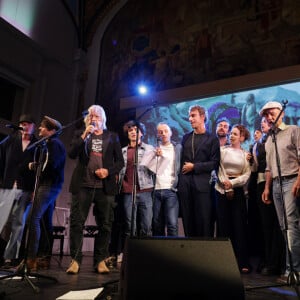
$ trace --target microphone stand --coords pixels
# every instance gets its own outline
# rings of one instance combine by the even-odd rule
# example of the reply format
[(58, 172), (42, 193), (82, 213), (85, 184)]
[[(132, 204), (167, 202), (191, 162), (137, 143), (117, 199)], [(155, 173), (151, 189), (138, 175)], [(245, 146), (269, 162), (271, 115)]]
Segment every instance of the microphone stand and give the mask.
[(269, 132), (270, 132), (272, 138), (272, 142), (274, 143), (276, 159), (276, 163), (278, 174), (279, 183), (280, 189), (280, 196), (283, 209), (283, 226), (282, 231), (286, 247), (288, 261), (290, 266), (290, 271), (288, 275), (286, 283), (280, 283), (273, 285), (268, 285), (246, 288), (246, 290), (249, 290), (263, 288), (283, 286), (292, 286), (295, 290), (299, 300), (300, 296), (298, 285), (299, 285), (299, 274), (294, 270), (292, 254), (289, 245), (289, 241), (287, 232), (288, 230), (287, 217), (283, 193), (283, 188), (281, 172), (281, 166), (280, 159), (278, 151), (276, 135), (278, 131), (276, 125), (279, 119), (286, 107), (288, 102), (287, 100), (283, 100), (282, 109), (276, 119), (273, 123), (271, 128)]
[(0, 145), (4, 143), (9, 139), (11, 138), (12, 134), (13, 134), (20, 129), (13, 128), (13, 133), (12, 133), (8, 135), (0, 141)]
[(39, 185), (40, 176), (43, 169), (44, 161), (44, 155), (47, 151), (46, 143), (46, 139), (50, 138), (50, 136), (46, 137), (48, 138), (43, 138), (39, 140), (27, 148), (30, 149), (36, 147), (35, 151), (39, 152), (36, 172), (35, 179), (35, 184), (33, 193), (33, 197), (32, 204), (29, 215), (29, 222), (27, 226), (26, 241), (25, 243), (24, 258), (23, 262), (19, 265), (14, 273), (0, 277), (0, 280), (16, 277), (21, 277), (21, 279), (25, 279), (30, 286), (31, 286), (35, 293), (40, 293), (40, 288), (35, 285), (32, 281), (30, 277), (49, 279), (57, 283), (57, 279), (53, 277), (40, 274), (30, 271), (27, 265), (29, 237), (30, 233), (29, 231), (32, 223), (32, 213), (34, 206), (36, 202), (36, 198), (37, 192)]
[(40, 139), (28, 147), (27, 150), (34, 148), (36, 152), (38, 159), (35, 177), (35, 183), (34, 187), (32, 204), (29, 215), (29, 222), (27, 228), (26, 238), (25, 241), (24, 258), (23, 262), (22, 262), (14, 273), (2, 276), (0, 280), (3, 280), (8, 278), (21, 277), (21, 279), (25, 279), (27, 283), (31, 286), (35, 293), (40, 293), (40, 288), (33, 283), (30, 277), (42, 278), (51, 280), (55, 282), (55, 283), (59, 281), (54, 277), (45, 275), (30, 271), (27, 265), (28, 255), (28, 250), (29, 238), (30, 232), (29, 232), (32, 222), (32, 213), (36, 200), (37, 191), (39, 186), (40, 177), (43, 170), (43, 167), (45, 163), (44, 157), (47, 152), (46, 141), (47, 140), (56, 135), (60, 135), (65, 128), (67, 128), (76, 123), (86, 116), (84, 112), (81, 117), (70, 123), (54, 133), (46, 137)]
[(44, 137), (38, 140), (27, 148), (27, 150), (29, 150), (37, 146), (42, 143), (43, 143), (48, 139), (56, 135), (60, 135), (63, 131), (64, 129), (68, 128), (73, 125), (75, 124), (84, 118), (87, 114), (86, 110), (85, 112), (84, 110), (81, 117), (75, 120), (64, 126), (60, 129), (54, 133), (46, 137)]
[[(137, 189), (137, 179), (138, 173), (137, 175), (138, 169), (138, 149), (139, 133), (139, 129), (137, 125), (136, 127), (136, 145), (134, 155), (134, 164), (133, 181), (132, 200), (132, 205), (131, 222), (131, 226), (130, 237), (134, 237), (135, 234), (134, 229), (134, 218), (135, 208)], [(152, 106), (145, 110), (136, 120), (138, 122), (143, 116), (154, 108), (155, 108), (156, 104), (156, 102), (154, 102)]]
[(6, 142), (10, 137), (10, 135), (8, 135), (0, 141), (0, 145)]

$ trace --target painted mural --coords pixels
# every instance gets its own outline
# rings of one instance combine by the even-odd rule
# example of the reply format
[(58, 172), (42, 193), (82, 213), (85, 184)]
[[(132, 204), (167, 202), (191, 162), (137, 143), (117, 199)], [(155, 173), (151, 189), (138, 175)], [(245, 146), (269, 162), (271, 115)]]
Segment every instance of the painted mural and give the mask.
[(154, 92), (199, 83), (264, 71), (300, 63), (300, 1), (286, 0), (262, 0), (258, 1), (238, 0), (185, 0), (149, 0), (145, 1), (129, 0), (110, 24), (103, 38), (101, 54), (99, 89), (99, 103), (116, 101), (121, 97), (136, 95), (136, 86), (141, 82), (146, 82)]

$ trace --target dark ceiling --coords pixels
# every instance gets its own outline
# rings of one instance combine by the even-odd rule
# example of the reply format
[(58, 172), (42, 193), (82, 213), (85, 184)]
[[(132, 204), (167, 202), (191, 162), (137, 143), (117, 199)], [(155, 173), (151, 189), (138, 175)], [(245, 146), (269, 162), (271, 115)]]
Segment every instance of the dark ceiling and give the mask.
[(79, 44), (79, 48), (86, 50), (91, 43), (94, 35), (99, 25), (103, 20), (121, 0), (78, 0), (76, 10), (72, 9), (69, 4), (67, 0), (61, 0), (70, 15), (75, 26), (77, 31), (78, 38)]

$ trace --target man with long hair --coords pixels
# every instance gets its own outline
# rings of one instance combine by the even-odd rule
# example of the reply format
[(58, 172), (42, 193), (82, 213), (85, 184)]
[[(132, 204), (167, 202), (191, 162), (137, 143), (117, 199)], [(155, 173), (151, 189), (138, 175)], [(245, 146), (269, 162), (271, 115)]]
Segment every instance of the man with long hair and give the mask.
[(72, 195), (70, 222), (70, 252), (72, 260), (66, 272), (69, 274), (78, 274), (82, 258), (83, 228), (89, 212), (91, 205), (94, 204), (94, 212), (95, 220), (99, 230), (94, 242), (94, 268), (96, 272), (104, 274), (110, 272), (106, 265), (105, 259), (109, 257), (109, 246), (113, 217), (113, 211), (115, 200), (115, 196), (118, 192), (117, 183), (117, 176), (124, 164), (119, 138), (117, 134), (106, 129), (106, 115), (104, 109), (98, 105), (93, 105), (88, 108), (88, 113), (84, 120), (85, 122), (85, 127), (84, 131), (76, 132), (71, 144), (70, 150), (68, 154), (71, 159), (77, 159), (77, 164), (73, 173), (70, 185), (70, 191)]

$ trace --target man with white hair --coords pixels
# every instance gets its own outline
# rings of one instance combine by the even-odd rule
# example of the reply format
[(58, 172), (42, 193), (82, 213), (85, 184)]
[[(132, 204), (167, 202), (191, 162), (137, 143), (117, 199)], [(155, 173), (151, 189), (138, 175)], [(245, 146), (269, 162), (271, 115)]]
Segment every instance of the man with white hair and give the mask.
[(109, 257), (109, 245), (111, 233), (113, 217), (113, 210), (115, 203), (115, 196), (118, 192), (117, 181), (117, 177), (124, 164), (119, 138), (116, 133), (107, 130), (106, 123), (106, 115), (104, 109), (98, 105), (93, 105), (88, 108), (88, 113), (84, 120), (85, 122), (85, 129), (75, 133), (68, 155), (72, 159), (77, 159), (77, 164), (73, 173), (70, 185), (70, 191), (72, 195), (70, 222), (70, 252), (72, 260), (66, 272), (69, 274), (78, 274), (82, 258), (83, 227), (87, 218), (92, 202), (94, 205), (94, 210), (95, 220), (99, 230), (94, 242), (94, 268), (97, 273), (105, 274), (110, 272), (106, 265), (105, 259)]
[[(276, 101), (270, 101), (265, 104), (260, 111), (260, 116), (265, 117), (267, 121), (271, 126), (271, 135), (267, 140), (265, 145), (266, 153), (266, 182), (264, 191), (262, 195), (262, 201), (266, 203), (271, 198), (271, 183), (273, 183), (272, 192), (273, 190), (273, 198), (278, 217), (279, 222), (285, 236), (288, 248), (287, 254), (291, 254), (292, 261), (287, 257), (286, 271), (282, 279), (289, 282), (293, 280), (299, 281), (300, 263), (300, 233), (299, 222), (300, 220), (298, 203), (300, 194), (300, 128), (295, 125), (286, 125), (283, 121), (284, 114), (282, 105)], [(277, 140), (275, 145), (274, 137)]]

